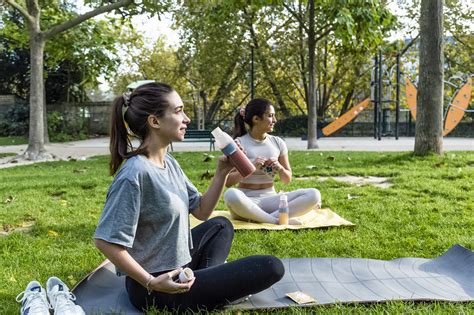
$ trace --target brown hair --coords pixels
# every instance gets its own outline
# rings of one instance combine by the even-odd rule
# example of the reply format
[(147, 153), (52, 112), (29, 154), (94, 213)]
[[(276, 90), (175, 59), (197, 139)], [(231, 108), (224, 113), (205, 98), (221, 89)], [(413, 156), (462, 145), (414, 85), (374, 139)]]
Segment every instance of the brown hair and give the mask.
[(252, 120), (254, 116), (262, 117), (272, 104), (269, 100), (262, 98), (257, 98), (252, 100), (246, 105), (244, 114), (239, 111), (234, 118), (234, 125), (233, 136), (234, 138), (244, 136), (247, 132), (245, 127), (245, 123), (248, 124), (252, 129), (253, 124)]
[[(140, 154), (148, 155), (148, 149), (144, 143), (144, 141), (148, 134), (148, 129), (147, 120), (150, 114), (161, 118), (169, 105), (167, 96), (175, 90), (170, 86), (163, 83), (154, 82), (143, 85), (132, 91), (129, 95), (126, 92), (123, 96), (118, 96), (114, 101), (112, 108), (110, 131), (110, 147), (111, 158), (109, 164), (110, 175), (114, 175), (118, 170), (124, 160), (132, 156)], [(131, 142), (131, 136), (139, 139), (140, 143), (139, 147), (134, 149)]]

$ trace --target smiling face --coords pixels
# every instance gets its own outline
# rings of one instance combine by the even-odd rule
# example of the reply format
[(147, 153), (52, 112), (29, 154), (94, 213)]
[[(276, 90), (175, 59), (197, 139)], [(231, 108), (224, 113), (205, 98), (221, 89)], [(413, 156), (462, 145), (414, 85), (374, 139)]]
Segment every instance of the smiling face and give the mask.
[(158, 118), (159, 125), (160, 129), (160, 136), (167, 138), (170, 142), (179, 141), (183, 141), (187, 126), (190, 122), (189, 117), (185, 114), (184, 110), (184, 106), (182, 100), (177, 92), (173, 91), (168, 96), (168, 106), (163, 116)]
[(277, 121), (274, 108), (272, 105), (269, 105), (262, 117), (254, 116), (253, 122), (254, 122), (252, 128), (256, 128), (262, 132), (272, 132)]

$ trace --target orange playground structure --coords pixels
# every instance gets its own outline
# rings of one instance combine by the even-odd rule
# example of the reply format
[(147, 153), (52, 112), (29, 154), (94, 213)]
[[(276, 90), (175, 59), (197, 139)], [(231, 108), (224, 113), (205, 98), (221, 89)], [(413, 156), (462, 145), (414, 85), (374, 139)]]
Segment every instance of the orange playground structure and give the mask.
[[(468, 107), (470, 103), (472, 92), (472, 78), (469, 78), (455, 94), (452, 100), (448, 106), (445, 113), (443, 135), (444, 136), (448, 135), (459, 123), (462, 119), (465, 113), (469, 112)], [(372, 102), (370, 98), (366, 98), (361, 102), (349, 109), (348, 111), (326, 126), (321, 131), (320, 136), (329, 136), (346, 125), (353, 120), (363, 111), (368, 108), (371, 102)], [(414, 84), (410, 80), (406, 79), (405, 84), (406, 97), (407, 105), (413, 120), (416, 120), (416, 106), (417, 90)]]

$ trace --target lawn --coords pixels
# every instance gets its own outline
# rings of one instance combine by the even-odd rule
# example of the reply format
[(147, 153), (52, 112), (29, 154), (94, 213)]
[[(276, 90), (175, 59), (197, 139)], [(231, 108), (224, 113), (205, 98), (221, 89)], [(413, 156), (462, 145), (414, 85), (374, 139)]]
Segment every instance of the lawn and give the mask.
[(28, 143), (28, 139), (23, 137), (15, 137), (11, 136), (13, 137), (0, 137), (0, 146), (13, 145), (26, 144)]
[[(289, 186), (277, 183), (277, 189), (291, 190), (302, 187), (317, 187), (322, 193), (324, 207), (329, 207), (340, 215), (356, 224), (356, 226), (313, 230), (281, 231), (237, 231), (229, 260), (252, 254), (273, 254), (279, 257), (359, 257), (390, 260), (401, 257), (417, 257), (432, 258), (440, 255), (456, 243), (474, 250), (474, 152), (450, 152), (441, 157), (417, 158), (408, 153), (289, 152), (295, 178)], [(95, 157), (85, 161), (51, 162), (0, 170), (0, 222), (5, 230), (26, 225), (33, 225), (30, 231), (12, 233), (0, 238), (0, 314), (18, 313), (19, 304), (15, 302), (15, 296), (22, 291), (30, 280), (36, 279), (44, 284), (49, 276), (56, 275), (72, 286), (105, 258), (93, 246), (91, 237), (102, 208), (107, 189), (112, 179), (107, 173), (107, 157)], [(466, 314), (474, 312), (474, 303), (413, 303), (392, 302), (366, 305), (339, 305), (306, 309), (289, 309), (288, 313), (361, 314), (374, 313), (453, 313)], [(204, 162), (205, 154), (201, 153), (172, 153), (201, 192), (208, 186), (209, 180), (201, 175), (207, 170), (214, 171), (215, 161)], [(332, 180), (319, 182), (317, 176), (345, 175), (388, 177), (393, 184), (392, 188), (384, 189), (372, 186), (357, 186)], [(225, 209), (221, 199), (218, 208)], [(349, 200), (348, 195), (358, 197)]]

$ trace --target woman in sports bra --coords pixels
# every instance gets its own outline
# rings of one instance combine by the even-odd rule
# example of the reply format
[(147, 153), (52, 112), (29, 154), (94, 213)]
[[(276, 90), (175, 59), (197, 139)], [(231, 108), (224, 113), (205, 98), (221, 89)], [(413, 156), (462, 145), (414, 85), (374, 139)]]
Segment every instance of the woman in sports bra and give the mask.
[[(232, 171), (227, 178), (226, 184), (228, 188), (238, 183), (238, 188), (229, 188), (224, 195), (224, 199), (234, 219), (247, 220), (257, 222), (278, 224), (278, 209), (280, 197), (275, 190), (273, 182), (276, 174), (284, 184), (288, 184), (292, 178), (292, 173), (288, 157), (288, 150), (284, 141), (279, 137), (268, 134), (273, 131), (276, 120), (274, 107), (268, 99), (253, 99), (234, 117), (234, 137), (240, 144), (256, 167), (256, 171), (245, 179), (236, 171)], [(312, 188), (306, 188), (284, 193), (288, 198), (290, 224), (300, 224), (296, 217), (303, 215), (313, 209), (321, 206), (321, 196), (319, 190)], [(249, 127), (247, 132), (245, 124)]]

